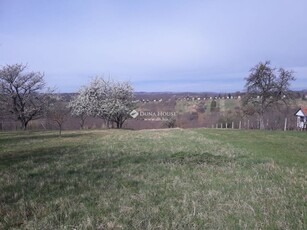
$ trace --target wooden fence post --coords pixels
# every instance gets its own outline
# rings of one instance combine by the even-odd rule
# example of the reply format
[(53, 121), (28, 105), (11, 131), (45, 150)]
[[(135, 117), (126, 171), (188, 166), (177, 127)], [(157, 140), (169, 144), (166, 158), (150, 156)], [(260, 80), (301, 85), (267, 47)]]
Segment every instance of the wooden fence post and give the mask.
[(241, 129), (241, 124), (242, 126), (241, 121), (241, 119), (239, 122), (239, 129)]
[(232, 129), (234, 129), (234, 122), (232, 122)]
[(284, 131), (288, 130), (287, 129), (287, 116), (285, 119), (284, 127)]

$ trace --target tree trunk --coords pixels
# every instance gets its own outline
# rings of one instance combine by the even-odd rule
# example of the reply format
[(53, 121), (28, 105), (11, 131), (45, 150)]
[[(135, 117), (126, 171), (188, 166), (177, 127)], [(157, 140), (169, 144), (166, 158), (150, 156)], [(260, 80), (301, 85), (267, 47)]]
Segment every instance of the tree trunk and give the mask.
[(84, 126), (85, 120), (81, 118), (81, 119), (79, 123), (82, 130), (84, 129)]
[(119, 119), (115, 121), (116, 125), (117, 130), (118, 129), (121, 129), (123, 125), (124, 121), (123, 121), (120, 119)]
[(28, 121), (22, 120), (21, 119), (22, 127), (21, 125), (22, 130), (27, 130)]
[[(107, 118), (106, 123), (107, 128), (110, 129), (112, 126), (112, 122), (110, 120), (110, 118)], [(110, 125), (111, 124), (111, 127)]]
[(62, 125), (60, 123), (59, 125), (59, 136), (61, 136), (62, 129)]
[(259, 122), (259, 128), (260, 130), (264, 130), (265, 129), (264, 116), (262, 115), (260, 115)]

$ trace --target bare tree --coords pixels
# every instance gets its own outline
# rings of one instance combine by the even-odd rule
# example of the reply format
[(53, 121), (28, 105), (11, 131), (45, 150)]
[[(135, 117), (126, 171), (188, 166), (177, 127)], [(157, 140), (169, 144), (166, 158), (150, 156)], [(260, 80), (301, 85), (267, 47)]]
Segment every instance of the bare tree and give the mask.
[(47, 111), (47, 119), (53, 121), (58, 126), (59, 130), (59, 135), (61, 136), (63, 125), (66, 121), (68, 118), (70, 113), (70, 109), (68, 106), (67, 102), (61, 96), (57, 95), (53, 95), (50, 100)]
[(278, 106), (279, 102), (287, 103), (291, 98), (289, 86), (291, 81), (295, 80), (293, 71), (288, 71), (282, 68), (277, 71), (278, 75), (277, 77), (276, 73), (276, 69), (271, 67), (269, 60), (263, 63), (261, 62), (250, 70), (250, 75), (246, 79), (246, 93), (243, 99), (243, 107), (248, 109), (249, 113), (252, 106), (254, 112), (259, 116), (260, 129), (265, 129), (264, 116), (265, 112), (270, 108), (274, 106)]
[(17, 120), (21, 122), (22, 129), (27, 129), (28, 122), (39, 117), (42, 115), (44, 108), (46, 96), (42, 91), (45, 87), (44, 75), (39, 72), (25, 72), (27, 66), (22, 64), (15, 64), (13, 65), (7, 65), (3, 67), (0, 71), (0, 103), (1, 109), (6, 110), (12, 116)]

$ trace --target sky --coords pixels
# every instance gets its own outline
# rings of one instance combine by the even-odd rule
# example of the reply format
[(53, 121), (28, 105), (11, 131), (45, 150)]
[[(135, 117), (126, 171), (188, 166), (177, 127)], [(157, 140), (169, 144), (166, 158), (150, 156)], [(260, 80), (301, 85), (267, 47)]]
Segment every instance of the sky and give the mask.
[(82, 85), (86, 85), (94, 76), (102, 76), (120, 81), (130, 81), (136, 91), (159, 92), (163, 91), (182, 92), (225, 92), (244, 91), (245, 80), (251, 68), (262, 61), (270, 60), (273, 67), (281, 67), (294, 71), (296, 80), (291, 87), (296, 90), (307, 89), (307, 0), (210, 0), (112, 0), (108, 1), (76, 0), (0, 0), (0, 67), (9, 64), (20, 63), (27, 64), (28, 70), (44, 72), (46, 81), (49, 86), (56, 87), (59, 92), (76, 92)]

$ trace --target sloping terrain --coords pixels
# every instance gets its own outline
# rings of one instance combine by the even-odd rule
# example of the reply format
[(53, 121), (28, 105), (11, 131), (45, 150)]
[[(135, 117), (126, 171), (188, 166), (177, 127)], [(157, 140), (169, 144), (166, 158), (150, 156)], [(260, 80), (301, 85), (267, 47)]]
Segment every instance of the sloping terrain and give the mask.
[(66, 131), (60, 138), (56, 132), (17, 132), (0, 133), (0, 229), (31, 229), (307, 229), (307, 171), (307, 132), (288, 132), (199, 129), (166, 129), (162, 130), (142, 130), (138, 131), (118, 130)]

